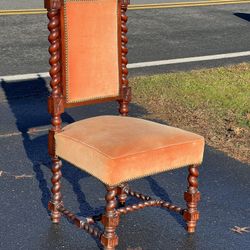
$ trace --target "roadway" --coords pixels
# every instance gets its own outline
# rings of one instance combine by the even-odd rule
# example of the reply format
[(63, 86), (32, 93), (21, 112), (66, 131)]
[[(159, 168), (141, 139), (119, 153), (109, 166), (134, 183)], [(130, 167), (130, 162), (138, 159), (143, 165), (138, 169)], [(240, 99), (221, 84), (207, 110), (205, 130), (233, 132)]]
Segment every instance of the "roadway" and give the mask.
[[(201, 56), (250, 51), (249, 15), (250, 11), (250, 4), (234, 4), (230, 5), (226, 5), (199, 7), (178, 8), (135, 10), (128, 10), (129, 20), (128, 24), (129, 28), (129, 62), (133, 63)], [(48, 68), (47, 37), (48, 33), (47, 28), (47, 19), (45, 14), (37, 15), (22, 15), (0, 16), (0, 35), (1, 39), (0, 43), (2, 64), (0, 66), (0, 76), (43, 72), (47, 72)], [(136, 69), (131, 70), (131, 75), (194, 69), (204, 67), (209, 67), (249, 61), (249, 56), (235, 58), (168, 65)], [(41, 3), (26, 1), (20, 6), (20, 1), (7, 1), (0, 5), (7, 9), (14, 8), (37, 8), (42, 7)]]
[[(1, 82), (0, 95), (0, 205), (0, 249), (9, 250), (17, 249), (40, 250), (100, 249), (95, 240), (63, 219), (60, 226), (53, 226), (49, 219), (47, 205), (50, 198), (50, 162), (47, 152), (47, 130), (50, 125), (50, 117), (47, 111), (47, 98), (48, 94), (47, 79), (25, 80), (12, 83)], [(249, 226), (250, 182), (250, 166), (233, 159), (207, 146), (204, 161), (200, 171), (200, 190), (202, 194), (202, 200), (199, 205), (201, 216), (195, 235), (187, 235), (181, 217), (157, 208), (147, 209), (123, 217), (118, 231), (120, 244), (117, 250), (143, 250), (187, 249), (194, 250), (227, 249), (231, 250), (249, 249), (249, 233), (237, 234), (231, 230), (235, 226), (244, 227)], [(204, 7), (129, 11), (129, 29), (130, 47), (129, 59), (131, 63), (236, 52), (249, 50), (249, 23), (243, 14), (250, 13), (249, 4)], [(47, 33), (47, 20), (45, 14), (35, 15), (0, 16), (0, 40), (1, 54), (0, 75), (12, 75), (48, 71)], [(102, 211), (104, 204), (104, 186), (94, 178), (64, 162), (62, 182), (65, 205), (79, 216), (85, 216)], [(183, 168), (135, 181), (130, 184), (137, 191), (184, 206), (183, 192), (186, 188), (187, 169)], [(64, 124), (92, 116), (107, 114), (117, 115), (117, 106), (114, 102), (101, 105), (96, 105), (67, 109), (63, 116)], [(227, 59), (205, 62), (170, 65), (158, 67), (133, 69), (131, 75), (214, 66), (243, 61), (249, 61), (249, 57), (241, 57), (237, 59)], [(16, 7), (35, 8), (40, 8), (36, 1), (23, 1), (21, 6), (19, 1), (6, 1), (8, 9)], [(148, 111), (132, 102), (130, 115), (143, 118)]]
[[(44, 4), (42, 3), (45, 1), (41, 0), (40, 1), (34, 0), (21, 0), (23, 1), (17, 0), (11, 0), (13, 1), (5, 0), (1, 0), (0, 6), (0, 10), (7, 9), (5, 10), (18, 9), (32, 9), (43, 8)], [(224, 0), (131, 0), (131, 4), (142, 4), (161, 3), (171, 3), (188, 2), (192, 2), (209, 1), (213, 2), (215, 1), (219, 2), (222, 1), (226, 1)], [(234, 0), (229, 0), (232, 1), (236, 1)]]

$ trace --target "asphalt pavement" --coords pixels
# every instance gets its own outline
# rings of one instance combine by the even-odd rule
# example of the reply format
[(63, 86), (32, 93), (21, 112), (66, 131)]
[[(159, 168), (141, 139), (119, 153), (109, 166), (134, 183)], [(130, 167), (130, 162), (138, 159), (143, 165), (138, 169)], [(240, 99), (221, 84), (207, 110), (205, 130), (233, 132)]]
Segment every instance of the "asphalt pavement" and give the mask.
[[(90, 236), (69, 223), (63, 217), (62, 222), (59, 226), (51, 225), (48, 214), (47, 205), (50, 198), (51, 178), (50, 168), (51, 164), (47, 152), (47, 130), (49, 126), (50, 118), (47, 112), (46, 98), (48, 94), (47, 83), (42, 78), (41, 80), (12, 83), (1, 83), (2, 93), (5, 97), (0, 103), (0, 146), (1, 150), (0, 159), (0, 205), (0, 249), (7, 250), (45, 250), (100, 249), (100, 245)], [(199, 206), (201, 218), (198, 223), (197, 232), (193, 235), (187, 234), (181, 217), (158, 208), (148, 208), (122, 217), (118, 233), (120, 240), (119, 250), (170, 250), (174, 249), (203, 250), (217, 249), (238, 250), (248, 250), (250, 245), (250, 233), (237, 234), (231, 230), (234, 226), (245, 227), (250, 225), (250, 198), (249, 194), (250, 186), (250, 166), (228, 157), (224, 154), (207, 146), (203, 164), (200, 170), (200, 190), (203, 196)], [(62, 182), (65, 206), (80, 216), (87, 216), (94, 213), (99, 213), (104, 207), (104, 186), (94, 178), (64, 162)], [(167, 200), (184, 207), (183, 193), (186, 187), (187, 168), (176, 170), (131, 182), (133, 189), (151, 196)], [(104, 114), (117, 114), (117, 104), (106, 104), (68, 109), (63, 116), (64, 124), (92, 116)], [(132, 102), (130, 115), (142, 118), (148, 111)]]
[[(205, 7), (141, 10), (134, 10), (128, 11), (129, 21), (128, 20), (129, 34), (129, 52), (128, 57), (130, 63), (146, 62), (151, 61), (210, 55), (246, 51), (250, 51), (250, 35), (249, 31), (250, 23), (250, 4), (214, 6)], [(0, 16), (0, 41), (1, 53), (0, 76), (9, 75), (35, 73), (48, 71), (48, 64), (47, 19), (45, 14), (39, 15), (28, 15)], [(208, 61), (143, 68), (130, 71), (130, 76), (144, 74), (201, 68), (217, 66), (249, 61), (250, 56), (231, 59), (227, 59)]]
[[(42, 0), (36, 1), (38, 0), (21, 0), (23, 1), (17, 0), (10, 0), (12, 1), (6, 0), (1, 0), (0, 3), (0, 9), (7, 9), (5, 10), (14, 9), (31, 9), (35, 8), (35, 9), (44, 7), (44, 1)], [(139, 4), (158, 3), (166, 3), (184, 2), (183, 0), (141, 0), (130, 0), (131, 4)], [(199, 0), (185, 0), (185, 2), (197, 2), (201, 0)]]
[[(50, 125), (50, 117), (47, 112), (48, 79), (41, 79), (8, 83), (0, 81), (0, 205), (0, 249), (7, 250), (93, 249), (100, 249), (100, 245), (89, 235), (73, 226), (64, 219), (58, 227), (50, 224), (47, 206), (50, 196), (50, 168), (51, 164), (47, 152), (47, 130)], [(179, 216), (157, 208), (149, 208), (124, 216), (118, 229), (120, 239), (119, 250), (170, 250), (174, 249), (203, 250), (217, 249), (250, 250), (250, 233), (237, 234), (231, 230), (234, 226), (245, 227), (250, 226), (250, 166), (237, 161), (207, 146), (204, 161), (200, 171), (200, 190), (202, 194), (202, 200), (199, 205), (201, 216), (195, 235), (186, 234), (183, 222)], [(249, 22), (250, 4), (232, 5), (182, 9), (165, 9), (129, 11), (129, 62), (138, 62), (244, 51), (249, 51)], [(23, 15), (21, 16), (0, 16), (0, 42), (1, 54), (0, 75), (12, 75), (48, 71), (47, 33), (46, 26), (47, 20), (45, 15)], [(104, 207), (104, 189), (102, 184), (94, 178), (64, 162), (62, 183), (63, 182), (64, 205), (80, 216), (87, 216), (93, 213), (99, 213)], [(186, 188), (187, 169), (183, 168), (131, 182), (131, 186), (137, 191), (184, 206), (183, 193)], [(67, 124), (88, 117), (105, 114), (117, 114), (117, 105), (113, 103), (68, 109), (63, 116), (63, 123)], [(249, 57), (242, 58), (138, 69), (131, 70), (131, 75), (154, 73), (230, 64), (236, 62), (249, 61)], [(40, 1), (11, 1), (0, 0), (0, 5), (22, 7), (39, 8)], [(131, 116), (142, 117), (147, 114), (147, 110), (132, 102), (131, 107)]]

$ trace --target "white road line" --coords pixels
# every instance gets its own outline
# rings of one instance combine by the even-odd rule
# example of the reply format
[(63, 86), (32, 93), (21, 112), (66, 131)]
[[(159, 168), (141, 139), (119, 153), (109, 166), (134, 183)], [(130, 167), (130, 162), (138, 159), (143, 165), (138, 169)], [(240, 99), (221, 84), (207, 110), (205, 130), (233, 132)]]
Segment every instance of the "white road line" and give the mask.
[[(211, 55), (205, 56), (201, 56), (184, 58), (172, 59), (155, 61), (147, 62), (134, 63), (128, 64), (128, 68), (131, 69), (158, 66), (176, 64), (195, 62), (204, 61), (233, 58), (241, 57), (250, 56), (250, 51), (243, 51), (245, 52), (240, 52), (221, 54)], [(16, 75), (0, 76), (0, 82), (8, 82), (24, 80), (29, 80), (41, 78), (45, 78), (49, 77), (49, 73), (45, 72), (41, 73), (26, 74)]]
[(49, 77), (49, 73), (45, 72), (43, 73), (36, 73), (28, 74), (12, 75), (4, 76), (0, 76), (0, 82), (8, 82), (12, 81), (29, 80), (41, 78), (45, 78)]
[(212, 55), (204, 56), (193, 57), (185, 58), (173, 59), (156, 61), (146, 62), (136, 63), (130, 64), (129, 63), (128, 68), (132, 69), (135, 68), (139, 68), (155, 66), (167, 65), (174, 64), (186, 63), (193, 62), (205, 61), (222, 59), (233, 58), (239, 57), (250, 56), (250, 51), (247, 51), (243, 52), (239, 52), (223, 54)]
[[(30, 130), (24, 133), (31, 134), (36, 134), (40, 132), (44, 132), (49, 130), (49, 128), (42, 128), (38, 129), (40, 128), (36, 128), (32, 131), (33, 130)], [(12, 132), (14, 133), (0, 134), (0, 138), (6, 138), (14, 136), (18, 136), (23, 134), (23, 132)]]

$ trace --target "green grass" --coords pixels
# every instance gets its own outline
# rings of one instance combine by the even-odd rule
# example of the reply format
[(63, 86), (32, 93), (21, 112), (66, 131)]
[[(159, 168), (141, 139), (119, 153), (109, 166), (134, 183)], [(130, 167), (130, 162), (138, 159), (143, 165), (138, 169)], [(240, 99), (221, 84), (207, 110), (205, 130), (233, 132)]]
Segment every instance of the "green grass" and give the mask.
[(210, 69), (198, 70), (187, 72), (182, 72), (140, 77), (134, 78), (131, 80), (135, 99), (142, 100), (149, 105), (157, 106), (160, 108), (168, 103), (173, 102), (191, 109), (201, 109), (211, 114), (212, 113), (219, 119), (229, 115), (230, 114), (234, 116), (238, 125), (250, 127), (250, 64), (239, 64), (239, 65), (224, 67)]

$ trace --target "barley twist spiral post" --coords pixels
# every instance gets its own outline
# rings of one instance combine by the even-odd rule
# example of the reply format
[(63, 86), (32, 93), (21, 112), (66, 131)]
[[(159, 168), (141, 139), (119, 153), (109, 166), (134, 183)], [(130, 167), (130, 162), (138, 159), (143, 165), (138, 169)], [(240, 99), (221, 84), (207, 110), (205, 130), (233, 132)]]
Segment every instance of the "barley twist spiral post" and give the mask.
[(146, 200), (148, 201), (141, 202), (137, 204), (132, 205), (121, 208), (120, 208), (116, 211), (120, 214), (126, 214), (130, 212), (136, 211), (142, 209), (146, 207), (160, 207), (168, 209), (181, 214), (183, 213), (183, 209), (179, 207), (168, 202), (166, 202), (162, 200)]
[(101, 238), (101, 242), (103, 245), (105, 250), (114, 250), (115, 248), (118, 244), (118, 238), (115, 232), (115, 230), (119, 223), (119, 217), (117, 212), (116, 211), (116, 207), (117, 203), (116, 199), (117, 191), (117, 187), (107, 186), (107, 193), (105, 197), (106, 203), (106, 208), (105, 215), (103, 215), (102, 222), (104, 226), (104, 232)]
[[(122, 40), (121, 47), (121, 52), (122, 56), (121, 57), (122, 77), (122, 89), (126, 89), (127, 88), (129, 83), (127, 78), (128, 72), (127, 66), (128, 62), (127, 56), (128, 50), (127, 46), (128, 40), (127, 34), (128, 30), (127, 25), (128, 16), (126, 14), (127, 9), (129, 2), (124, 0), (121, 5), (121, 42)], [(119, 101), (120, 105), (119, 111), (121, 115), (126, 116), (128, 115), (129, 110), (128, 106), (129, 102), (129, 100), (125, 100), (127, 99), (123, 97), (123, 99)]]
[[(49, 73), (50, 73), (51, 78), (50, 85), (52, 90), (51, 97), (55, 99), (61, 97), (61, 88), (60, 84), (61, 80), (61, 75), (60, 54), (60, 21), (59, 10), (49, 10), (48, 15), (49, 21), (48, 28), (50, 32), (48, 39), (50, 43), (51, 44), (49, 48), (50, 58), (49, 62), (51, 66)], [(56, 131), (60, 130), (62, 121), (61, 120), (60, 112), (55, 112), (53, 113), (51, 122), (54, 131)]]
[(187, 210), (185, 210), (183, 216), (187, 223), (187, 229), (189, 233), (191, 233), (195, 232), (196, 224), (196, 223), (199, 218), (199, 213), (197, 209), (198, 202), (200, 199), (200, 194), (198, 190), (198, 178), (199, 174), (198, 165), (191, 165), (189, 168), (189, 174), (187, 179), (188, 181), (188, 185), (187, 190), (184, 195), (184, 197), (187, 203)]
[(50, 129), (49, 144), (52, 149), (50, 152), (52, 159), (52, 171), (53, 175), (51, 179), (52, 185), (52, 198), (51, 202), (54, 206), (51, 212), (51, 219), (53, 223), (59, 223), (61, 215), (59, 211), (55, 208), (62, 202), (62, 196), (60, 191), (61, 187), (60, 179), (62, 175), (61, 170), (62, 165), (61, 162), (55, 154), (54, 133), (61, 131), (61, 113), (58, 109), (58, 101), (61, 97), (61, 92), (60, 83), (61, 79), (60, 52), (60, 18), (59, 9), (49, 9), (47, 15), (49, 20), (48, 29), (50, 33), (48, 39), (50, 43), (49, 51), (50, 55), (49, 63), (51, 64), (50, 73), (51, 78), (50, 85), (52, 90), (51, 94), (49, 98), (49, 107), (51, 110), (52, 119), (51, 120), (52, 128)]

